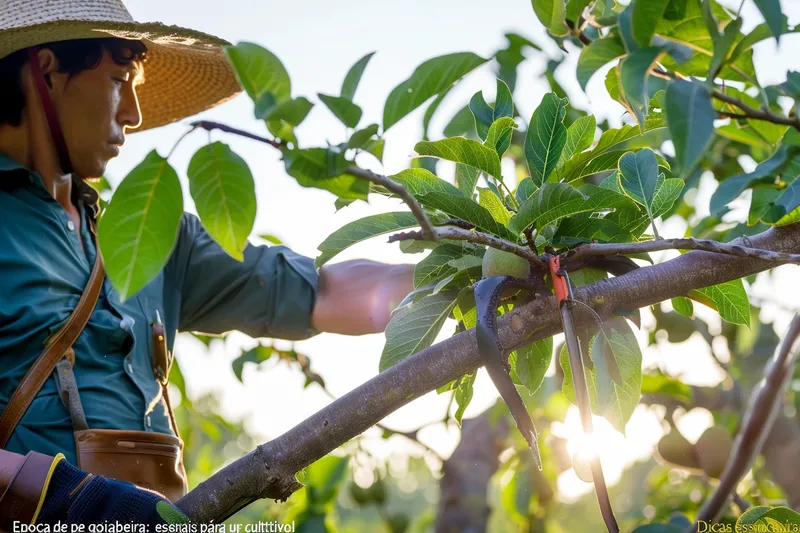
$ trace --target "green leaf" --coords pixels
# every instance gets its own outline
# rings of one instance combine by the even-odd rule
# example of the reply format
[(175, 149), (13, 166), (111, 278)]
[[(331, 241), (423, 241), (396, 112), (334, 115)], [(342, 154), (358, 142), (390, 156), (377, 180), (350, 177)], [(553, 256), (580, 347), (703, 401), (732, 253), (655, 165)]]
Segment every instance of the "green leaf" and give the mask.
[(480, 171), (478, 169), (468, 165), (460, 164), (456, 164), (456, 184), (459, 190), (467, 197), (471, 198), (480, 175)]
[(300, 186), (318, 188), (330, 191), (341, 198), (366, 200), (369, 190), (369, 182), (345, 173), (351, 163), (345, 159), (343, 154), (323, 148), (311, 148), (300, 150), (284, 150), (284, 161), (287, 173), (296, 179)]
[(705, 304), (717, 309), (724, 320), (736, 324), (750, 325), (750, 304), (742, 280), (739, 279), (701, 289), (691, 291), (691, 295)]
[(561, 220), (558, 229), (551, 240), (554, 246), (574, 246), (581, 243), (598, 242), (635, 242), (636, 238), (628, 231), (623, 229), (614, 221), (604, 218), (582, 217), (572, 217)]
[(464, 136), (470, 138), (475, 138), (476, 132), (474, 126), (474, 120), (472, 112), (470, 110), (469, 105), (462, 108), (457, 112), (455, 114), (444, 128), (443, 133), (445, 137)]
[(532, 0), (532, 6), (535, 13), (541, 22), (550, 33), (555, 36), (562, 36), (567, 35), (568, 29), (565, 23), (566, 11), (565, 0)]
[(654, 218), (658, 218), (671, 210), (675, 202), (679, 197), (685, 185), (685, 181), (675, 178), (664, 180), (660, 187), (656, 191), (652, 204), (652, 213)]
[(231, 363), (234, 374), (239, 381), (243, 383), (242, 375), (244, 366), (247, 363), (254, 363), (258, 365), (267, 360), (273, 355), (273, 347), (263, 345), (259, 345), (254, 348), (243, 352), (235, 359)]
[[(632, 533), (683, 533), (684, 530), (679, 527), (674, 525), (664, 524), (647, 524), (649, 525), (638, 526)], [(688, 0), (680, 0), (685, 2)], [(676, 1), (672, 0), (674, 2)]]
[(379, 368), (382, 372), (432, 344), (456, 303), (457, 290), (440, 292), (434, 295), (426, 296), (395, 313), (392, 317), (386, 329), (386, 342), (381, 356)]
[[(273, 93), (264, 93), (259, 101), (259, 105), (256, 106), (256, 118), (267, 121), (283, 121), (293, 126), (299, 125), (307, 116), (314, 104), (303, 97), (288, 100), (275, 104)], [(266, 104), (263, 102), (271, 102)]]
[(472, 166), (498, 179), (502, 178), (499, 156), (495, 150), (476, 141), (460, 137), (455, 137), (436, 141), (421, 141), (416, 144), (414, 149), (420, 155), (434, 157)]
[(275, 245), (283, 245), (283, 241), (278, 237), (274, 235), (270, 234), (259, 234), (258, 237), (267, 241)]
[(653, 47), (647, 47), (633, 51), (625, 59), (620, 62), (619, 72), (620, 88), (625, 99), (629, 104), (638, 123), (643, 128), (646, 115), (647, 117), (649, 100), (648, 83), (650, 69), (664, 52), (663, 48)]
[(410, 77), (392, 90), (384, 107), (383, 126), (384, 132), (431, 97), (450, 87), (453, 83), (487, 61), (473, 53), (465, 52), (445, 55), (428, 60), (417, 67)]
[(189, 180), (190, 191), (195, 203), (199, 217), (209, 233), (230, 256), (243, 262), (243, 251), (247, 245), (247, 239), (253, 227), (256, 213), (255, 187), (252, 174), (246, 162), (226, 145), (220, 142), (215, 142), (198, 150), (191, 159), (187, 173)]
[(318, 96), (321, 100), (336, 117), (347, 127), (353, 128), (357, 125), (361, 118), (362, 114), (362, 109), (347, 98), (331, 96), (319, 93)]
[(741, 34), (741, 30), (743, 19), (737, 18), (725, 27), (722, 35), (714, 39), (714, 53), (709, 68), (709, 78), (714, 80), (725, 62), (728, 58), (734, 44)]
[(646, 47), (650, 45), (657, 25), (661, 19), (667, 7), (669, 0), (635, 0), (632, 4), (632, 30), (633, 36), (641, 47)]
[(664, 14), (664, 19), (672, 21), (679, 20), (683, 19), (686, 15), (687, 7), (688, 0), (670, 0), (670, 1)]
[(578, 60), (577, 71), (577, 77), (582, 89), (585, 91), (590, 78), (602, 67), (613, 60), (623, 56), (626, 52), (623, 44), (617, 33), (612, 33), (610, 36), (592, 41), (590, 44), (583, 48)]
[(581, 17), (585, 9), (593, 0), (567, 0), (566, 9), (566, 19), (575, 22)]
[(644, 375), (642, 378), (642, 394), (655, 394), (672, 397), (688, 405), (692, 402), (693, 398), (692, 390), (690, 386), (677, 379), (666, 376), (662, 374), (656, 375)]
[(426, 108), (423, 120), (423, 140), (429, 140), (428, 133), (430, 123), (436, 111), (452, 88), (452, 86), (438, 94), (433, 102)]
[(727, 205), (738, 197), (744, 190), (758, 184), (770, 183), (774, 181), (774, 176), (780, 173), (783, 168), (792, 161), (797, 152), (795, 147), (781, 146), (770, 158), (758, 165), (753, 172), (730, 177), (724, 180), (713, 194), (710, 203), (711, 215), (717, 216)]
[(413, 168), (404, 170), (389, 177), (404, 186), (413, 196), (417, 197), (432, 192), (438, 192), (450, 195), (463, 196), (460, 190), (448, 182), (440, 178), (426, 169), (418, 168)]
[(578, 118), (567, 130), (567, 138), (558, 166), (561, 167), (575, 155), (580, 153), (589, 148), (593, 144), (596, 127), (596, 120), (593, 114), (587, 116)]
[(518, 127), (515, 121), (509, 117), (501, 117), (496, 120), (489, 129), (487, 135), (484, 145), (491, 148), (497, 152), (498, 157), (502, 157), (505, 152), (509, 147), (513, 130)]
[(470, 252), (463, 244), (447, 243), (443, 243), (433, 249), (429, 255), (415, 265), (414, 272), (414, 287), (419, 288), (431, 283), (436, 283), (451, 274), (454, 274), (458, 269), (450, 265), (450, 261), (460, 258)]
[(649, 149), (644, 149), (637, 152), (627, 152), (619, 161), (619, 182), (624, 192), (638, 203), (644, 206), (651, 221), (654, 221), (653, 204), (659, 176), (657, 162), (654, 152)]
[(366, 67), (375, 52), (372, 52), (367, 54), (357, 61), (350, 69), (344, 79), (341, 91), (341, 97), (352, 101), (361, 78)]
[(716, 117), (716, 113), (711, 102), (711, 97), (707, 89), (699, 83), (680, 80), (670, 83), (666, 91), (665, 108), (668, 126), (683, 176), (688, 176), (694, 169), (701, 159), (714, 132), (714, 121)]
[(795, 179), (783, 192), (774, 203), (771, 209), (761, 218), (766, 222), (772, 224), (782, 223), (782, 219), (800, 207), (800, 179)]
[(169, 258), (176, 241), (183, 211), (183, 200), (180, 182), (176, 172), (154, 149), (125, 178), (117, 188), (109, 205), (99, 222), (98, 241), (108, 276), (123, 301), (128, 299), (141, 289), (163, 269)]
[(291, 84), (289, 76), (283, 65), (276, 56), (264, 48), (256, 44), (247, 42), (241, 42), (234, 46), (226, 46), (225, 51), (234, 69), (237, 78), (247, 93), (254, 102), (258, 102), (259, 98), (265, 93), (272, 93), (275, 101), (279, 103), (290, 99), (291, 93)]
[(549, 93), (544, 96), (538, 108), (534, 111), (526, 134), (524, 150), (530, 172), (535, 185), (540, 186), (546, 181), (558, 162), (567, 140), (567, 130), (563, 123), (568, 103), (568, 99), (562, 99), (553, 93)]
[(455, 397), (457, 408), (454, 417), (459, 426), (461, 425), (463, 416), (473, 396), (473, 387), (476, 375), (476, 371), (466, 375), (461, 378), (455, 392)]
[(309, 503), (309, 507), (316, 506), (323, 506), (332, 503), (335, 499), (339, 489), (347, 475), (349, 458), (327, 455), (306, 467), (304, 483), (306, 486)]
[(518, 204), (522, 204), (536, 191), (536, 187), (530, 177), (527, 177), (520, 181), (514, 193), (516, 199)]
[(528, 389), (531, 395), (539, 389), (543, 381), (553, 356), (553, 337), (548, 338), (538, 341), (523, 347), (509, 354), (509, 363), (512, 369), (513, 374), (518, 378), (519, 383)]
[(496, 100), (493, 111), (493, 120), (496, 121), (501, 118), (506, 117), (513, 118), (514, 114), (514, 109), (512, 93), (509, 88), (503, 80), (497, 78), (496, 87)]
[(495, 193), (488, 189), (481, 188), (479, 191), (479, 204), (490, 212), (495, 221), (504, 226), (507, 226), (511, 216), (511, 214), (500, 199)]
[(754, 0), (757, 6), (764, 17), (766, 22), (769, 26), (773, 35), (775, 36), (777, 42), (780, 42), (780, 36), (782, 35), (784, 23), (784, 17), (781, 9), (780, 0)]
[(378, 128), (379, 128), (377, 124), (373, 124), (363, 129), (354, 132), (349, 139), (347, 147), (351, 149), (362, 149), (370, 142), (372, 137), (377, 134)]
[(469, 109), (474, 118), (475, 125), (478, 136), (481, 140), (485, 140), (490, 126), (494, 120), (494, 110), (484, 99), (481, 91), (477, 91), (472, 97), (469, 104)]
[(438, 192), (431, 192), (419, 195), (418, 199), (424, 206), (440, 210), (454, 217), (471, 223), (485, 231), (509, 240), (516, 241), (516, 237), (504, 226), (496, 221), (488, 210), (461, 194), (455, 195)]
[[(641, 395), (642, 375), (642, 355), (636, 337), (624, 319), (615, 319), (605, 323), (598, 333), (588, 349), (593, 368), (585, 368), (586, 379), (589, 390), (593, 413), (607, 419), (612, 426), (624, 435), (626, 425), (638, 403)], [(575, 404), (575, 393), (572, 381), (572, 372), (566, 345), (561, 352), (560, 362), (564, 372), (563, 393), (571, 403)]]
[[(793, 526), (800, 525), (800, 514), (786, 507), (778, 507), (756, 506), (749, 509), (742, 514), (738, 519), (736, 523), (736, 530), (746, 531), (750, 530), (759, 532), (762, 528), (766, 531), (774, 531), (791, 530)], [(756, 528), (750, 529), (745, 526), (761, 526), (761, 528)]]
[(630, 209), (632, 202), (624, 196), (613, 191), (594, 186), (587, 186), (586, 190), (592, 192), (587, 196), (570, 185), (563, 183), (546, 183), (534, 194), (521, 204), (518, 211), (509, 222), (509, 230), (517, 234), (521, 232), (532, 223), (536, 229), (541, 229), (547, 225), (566, 217), (582, 213), (612, 209)]
[(355, 244), (376, 236), (383, 235), (398, 230), (411, 228), (420, 225), (414, 215), (408, 212), (391, 212), (368, 216), (344, 225), (326, 238), (317, 248), (322, 253), (316, 258), (315, 265), (318, 268), (347, 248)]
[(800, 72), (788, 72), (787, 75), (787, 81), (781, 84), (780, 87), (784, 89), (792, 98), (796, 99), (800, 99)]
[(675, 311), (687, 317), (692, 318), (694, 315), (694, 307), (692, 301), (687, 298), (682, 297), (671, 298), (671, 302)]

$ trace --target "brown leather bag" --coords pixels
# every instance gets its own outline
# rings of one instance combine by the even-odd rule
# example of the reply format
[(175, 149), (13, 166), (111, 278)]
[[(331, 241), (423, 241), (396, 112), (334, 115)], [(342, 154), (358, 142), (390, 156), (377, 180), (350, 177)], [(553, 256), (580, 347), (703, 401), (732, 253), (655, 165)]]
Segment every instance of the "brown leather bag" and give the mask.
[(167, 380), (169, 362), (163, 325), (159, 323), (153, 325), (154, 373), (160, 383), (175, 436), (154, 432), (127, 430), (89, 429), (86, 423), (72, 369), (74, 354), (71, 347), (85, 327), (98, 301), (106, 275), (99, 251), (88, 283), (76, 307), (63, 327), (47, 341), (47, 345), (12, 395), (0, 418), (0, 448), (4, 448), (17, 425), (46, 381), (56, 369), (61, 397), (70, 412), (73, 423), (79, 468), (88, 472), (119, 480), (131, 482), (142, 487), (160, 492), (171, 501), (176, 501), (186, 494), (187, 486), (185, 470), (183, 464), (183, 442), (179, 437), (167, 391)]

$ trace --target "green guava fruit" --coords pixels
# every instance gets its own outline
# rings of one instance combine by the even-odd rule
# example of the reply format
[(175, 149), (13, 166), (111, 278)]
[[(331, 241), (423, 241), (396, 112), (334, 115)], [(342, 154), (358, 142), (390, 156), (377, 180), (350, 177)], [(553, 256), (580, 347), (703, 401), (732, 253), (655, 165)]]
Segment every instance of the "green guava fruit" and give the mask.
[(488, 248), (483, 258), (482, 267), (482, 273), (483, 277), (505, 276), (512, 276), (518, 278), (526, 279), (530, 273), (530, 265), (527, 260), (512, 253), (493, 248)]

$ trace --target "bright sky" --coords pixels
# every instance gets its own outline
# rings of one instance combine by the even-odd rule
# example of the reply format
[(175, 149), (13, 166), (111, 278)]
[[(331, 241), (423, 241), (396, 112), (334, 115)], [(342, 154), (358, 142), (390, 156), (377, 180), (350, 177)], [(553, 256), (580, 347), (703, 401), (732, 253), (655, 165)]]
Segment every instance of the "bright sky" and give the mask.
[[(555, 55), (560, 52), (549, 43), (527, 0), (407, 0), (400, 2), (299, 0), (291, 2), (236, 0), (213, 2), (209, 0), (129, 0), (128, 8), (137, 20), (162, 22), (198, 29), (236, 42), (253, 41), (269, 49), (282, 60), (292, 79), (292, 94), (318, 102), (317, 92), (337, 95), (347, 69), (368, 51), (377, 51), (364, 75), (355, 100), (365, 111), (361, 126), (381, 121), (383, 104), (390, 90), (426, 59), (454, 51), (472, 51), (487, 57), (506, 43), (503, 34), (509, 30), (527, 36)], [(192, 338), (179, 340), (176, 350), (193, 396), (212, 389), (222, 394), (224, 412), (232, 417), (246, 417), (250, 429), (267, 440), (289, 429), (330, 402), (315, 385), (303, 391), (300, 371), (269, 365), (265, 372), (244, 371), (244, 387), (235, 379), (229, 361), (255, 342), (236, 332), (207, 351)], [(374, 200), (372, 205), (353, 205), (335, 214), (332, 194), (300, 187), (285, 173), (277, 151), (252, 141), (215, 133), (212, 138), (226, 142), (249, 162), (256, 181), (259, 207), (254, 234), (272, 233), (298, 252), (315, 257), (318, 245), (336, 228), (365, 215), (397, 208), (397, 204)], [(313, 368), (322, 375), (335, 395), (344, 394), (376, 375), (384, 336), (345, 337), (324, 334), (295, 346), (312, 358)], [(662, 429), (641, 407), (629, 425), (638, 429), (625, 439), (609, 429), (604, 457), (612, 484), (628, 459), (648, 456)], [(154, 146), (164, 156), (187, 127), (178, 124), (131, 136), (121, 156), (109, 166), (107, 176), (116, 185)], [(623, 109), (605, 94), (601, 73), (589, 85), (590, 102), (579, 90), (575, 77), (576, 51), (556, 74), (577, 105), (619, 125)], [(778, 51), (772, 39), (759, 46), (755, 59), (760, 78), (765, 84), (785, 81), (785, 70), (800, 70), (800, 37), (787, 36)], [(697, 342), (679, 346), (664, 345), (660, 353), (674, 373), (693, 369), (686, 379), (699, 384), (716, 384), (721, 376)], [(383, 172), (390, 174), (407, 167), (414, 143), (420, 139), (422, 108), (389, 130)], [(448, 118), (477, 90), (485, 90), (490, 101), (495, 87), (491, 67), (485, 66), (466, 79), (445, 101), (432, 123), (432, 138), (437, 138)], [(320, 103), (297, 131), (302, 146), (318, 146), (346, 140), (344, 128)], [(546, 59), (540, 56), (521, 67), (514, 103), (527, 118), (548, 88), (542, 76)], [(385, 421), (388, 426), (406, 430), (443, 416), (447, 399), (432, 393), (396, 412)], [(203, 116), (257, 133), (267, 133), (263, 124), (253, 118), (251, 100), (243, 95)], [(417, 262), (422, 256), (408, 256), (379, 238), (352, 248), (335, 260), (364, 257), (390, 262)], [(199, 131), (186, 139), (170, 160), (183, 179), (192, 154), (209, 139)], [(496, 400), (496, 393), (486, 375), (480, 375), (467, 417), (477, 415)], [(420, 437), (443, 454), (450, 454), (459, 434), (439, 428), (424, 431)], [(759, 294), (782, 298), (787, 307), (797, 300), (797, 289), (784, 266), (778, 276), (795, 289), (776, 295), (771, 286), (757, 287)], [(372, 446), (379, 454), (407, 448), (398, 436), (387, 444), (376, 439)], [(700, 413), (693, 424), (686, 416), (687, 436), (696, 438), (709, 419)], [(781, 0), (792, 24), (800, 23), (800, 2)], [(589, 488), (567, 473), (560, 482), (563, 489), (573, 493)], [(579, 427), (576, 413), (571, 414), (561, 432), (577, 441)], [(746, 30), (761, 20), (751, 0), (745, 0)], [(686, 229), (677, 224), (662, 229), (662, 234), (679, 235)], [(698, 195), (698, 208), (707, 210), (709, 189)], [(649, 348), (644, 361), (651, 364), (658, 353)], [(453, 328), (446, 324), (443, 332), (449, 336)], [(727, 0), (725, 4), (738, 6), (738, 0)]]

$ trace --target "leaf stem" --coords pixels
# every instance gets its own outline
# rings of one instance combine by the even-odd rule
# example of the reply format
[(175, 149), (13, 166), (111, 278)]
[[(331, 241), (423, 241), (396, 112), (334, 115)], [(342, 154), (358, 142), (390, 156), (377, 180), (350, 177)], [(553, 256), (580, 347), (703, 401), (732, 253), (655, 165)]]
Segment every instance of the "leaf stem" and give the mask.
[(165, 159), (168, 160), (173, 154), (177, 148), (179, 144), (183, 141), (183, 139), (195, 130), (198, 126), (192, 125), (190, 129), (182, 134), (175, 143)]
[[(419, 222), (426, 240), (437, 240), (435, 228), (421, 205), (403, 185), (385, 176), (376, 174), (370, 171), (353, 166), (347, 169), (346, 173), (382, 186), (401, 197)], [(209, 121), (199, 121), (191, 124), (194, 128), (202, 128), (210, 131), (216, 129), (241, 136), (264, 143), (281, 150), (288, 146), (284, 143), (257, 135), (220, 123)]]
[(695, 250), (759, 259), (781, 263), (800, 264), (800, 254), (770, 251), (733, 244), (693, 238), (678, 238), (674, 239), (664, 239), (633, 243), (611, 243), (607, 244), (595, 243), (578, 245), (564, 254), (564, 260), (574, 260), (592, 256), (625, 255), (674, 249), (679, 250)]
[(751, 397), (748, 408), (743, 417), (743, 422), (734, 442), (730, 458), (720, 478), (720, 483), (711, 498), (701, 507), (696, 518), (697, 522), (711, 522), (717, 519), (740, 481), (751, 467), (753, 462), (763, 445), (780, 408), (782, 397), (791, 378), (800, 353), (800, 346), (797, 341), (800, 336), (800, 315), (796, 315), (790, 324), (789, 329), (772, 362), (766, 369), (764, 378)]

